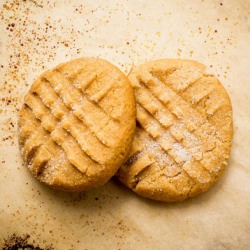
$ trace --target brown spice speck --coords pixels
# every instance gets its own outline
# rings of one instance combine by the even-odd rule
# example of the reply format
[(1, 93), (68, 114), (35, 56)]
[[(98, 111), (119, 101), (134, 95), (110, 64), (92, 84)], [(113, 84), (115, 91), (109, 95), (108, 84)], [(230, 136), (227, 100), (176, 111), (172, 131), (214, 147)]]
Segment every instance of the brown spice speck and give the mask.
[(10, 8), (7, 4), (3, 4), (3, 8), (7, 10), (11, 9)]
[(13, 234), (8, 238), (4, 240), (4, 245), (2, 246), (2, 250), (9, 250), (22, 249), (39, 250), (50, 250), (55, 249), (51, 246), (48, 246), (44, 248), (40, 248), (39, 246), (34, 246), (35, 243), (31, 244), (29, 243), (30, 239), (30, 235), (28, 235), (28, 234), (21, 237), (20, 237), (15, 234)]

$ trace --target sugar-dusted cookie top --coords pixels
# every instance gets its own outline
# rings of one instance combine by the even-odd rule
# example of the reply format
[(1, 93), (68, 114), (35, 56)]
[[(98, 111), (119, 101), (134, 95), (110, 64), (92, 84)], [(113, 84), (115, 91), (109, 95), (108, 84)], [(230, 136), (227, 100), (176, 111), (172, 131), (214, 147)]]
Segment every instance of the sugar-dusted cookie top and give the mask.
[(227, 92), (217, 78), (212, 75), (205, 73), (205, 66), (195, 61), (167, 59), (152, 61), (132, 69), (129, 75), (135, 93), (137, 109), (137, 129), (130, 156), (124, 165), (119, 169), (118, 178), (127, 186), (139, 195), (149, 198), (169, 202), (183, 200), (197, 195), (209, 189), (216, 180), (221, 176), (229, 158), (232, 136), (232, 108)]
[(133, 90), (128, 79), (118, 68), (104, 60), (89, 58), (83, 58), (61, 64), (55, 68), (44, 73), (33, 83), (30, 90), (25, 97), (25, 102), (20, 112), (19, 127), (19, 138), (21, 153), (27, 166), (38, 180), (55, 188), (70, 191), (79, 191), (102, 185), (113, 176), (128, 154), (130, 149), (135, 129), (135, 104)]

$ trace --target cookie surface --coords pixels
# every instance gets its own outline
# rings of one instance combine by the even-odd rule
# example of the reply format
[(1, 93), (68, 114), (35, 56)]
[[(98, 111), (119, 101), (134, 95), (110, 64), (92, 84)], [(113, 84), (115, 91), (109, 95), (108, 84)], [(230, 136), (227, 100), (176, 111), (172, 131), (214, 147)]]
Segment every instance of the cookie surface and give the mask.
[(30, 90), (25, 97), (25, 103), (20, 111), (19, 128), (19, 143), (24, 161), (36, 178), (42, 182), (58, 189), (72, 191), (80, 191), (99, 186), (105, 183), (113, 176), (128, 154), (131, 146), (135, 129), (135, 101), (132, 87), (126, 76), (116, 67), (104, 60), (89, 58), (82, 58), (67, 63), (61, 64), (55, 68), (44, 73), (33, 83)]
[(171, 202), (183, 200), (197, 195), (208, 190), (217, 179), (221, 176), (229, 158), (232, 138), (232, 109), (230, 100), (226, 91), (216, 77), (205, 73), (205, 66), (197, 62), (186, 60), (162, 59), (164, 60), (153, 61), (137, 67), (133, 68), (129, 75), (129, 79), (133, 86), (136, 98), (137, 112), (137, 124), (136, 132), (129, 158), (117, 173), (118, 178), (127, 186), (139, 195), (156, 200)]

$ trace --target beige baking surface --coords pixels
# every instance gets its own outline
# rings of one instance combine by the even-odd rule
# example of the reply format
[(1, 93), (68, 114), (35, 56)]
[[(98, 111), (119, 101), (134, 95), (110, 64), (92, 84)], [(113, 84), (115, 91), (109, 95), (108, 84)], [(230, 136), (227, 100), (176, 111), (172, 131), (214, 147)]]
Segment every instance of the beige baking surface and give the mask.
[[(0, 0), (0, 122), (0, 245), (14, 233), (19, 236), (30, 235), (29, 242), (41, 248), (51, 245), (56, 249), (202, 249), (207, 250), (236, 249), (250, 249), (250, 167), (249, 162), (250, 148), (250, 83), (249, 79), (250, 41), (250, 1), (244, 0), (219, 1), (213, 0), (174, 1), (170, 0), (126, 1), (95, 1), (65, 0), (49, 1), (45, 0), (7, 1)], [(86, 193), (72, 194), (54, 191), (37, 182), (22, 164), (17, 145), (17, 111), (22, 103), (24, 95), (35, 77), (57, 64), (81, 56), (97, 56), (109, 60), (127, 73), (132, 65), (155, 59), (167, 57), (195, 59), (205, 64), (222, 82), (228, 91), (232, 101), (234, 113), (234, 136), (231, 159), (224, 175), (210, 191), (198, 197), (181, 203), (167, 204), (151, 201), (138, 197), (114, 180), (103, 187)]]

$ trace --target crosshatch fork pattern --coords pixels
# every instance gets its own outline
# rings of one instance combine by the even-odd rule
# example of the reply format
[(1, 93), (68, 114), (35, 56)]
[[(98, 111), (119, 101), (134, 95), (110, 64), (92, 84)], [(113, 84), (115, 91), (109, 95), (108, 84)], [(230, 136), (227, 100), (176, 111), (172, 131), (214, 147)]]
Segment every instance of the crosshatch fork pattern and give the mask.
[[(193, 71), (178, 66), (167, 69), (157, 69), (157, 63), (152, 68), (142, 67), (131, 73), (130, 78), (134, 88), (137, 104), (137, 120), (139, 124), (137, 135), (128, 163), (123, 166), (119, 172), (120, 179), (137, 192), (145, 196), (153, 195), (154, 192), (161, 194), (164, 188), (157, 186), (157, 181), (164, 176), (166, 181), (162, 185), (183, 194), (176, 199), (183, 199), (189, 196), (193, 196), (208, 189), (211, 185), (222, 173), (229, 157), (232, 127), (230, 122), (224, 126), (211, 118), (216, 117), (218, 112), (226, 107), (225, 117), (231, 117), (231, 106), (227, 95), (218, 100), (219, 106), (215, 104), (209, 107), (204, 106), (204, 100), (207, 100), (215, 94), (219, 97), (225, 93), (223, 88), (215, 77), (205, 74), (202, 70), (195, 74), (189, 72)], [(179, 74), (180, 70), (187, 80), (174, 81), (174, 74)], [(180, 189), (185, 181), (189, 187), (186, 190)], [(145, 194), (148, 192), (147, 188), (152, 190), (152, 194)], [(171, 197), (164, 198), (171, 200)]]
[[(87, 171), (82, 168), (96, 163), (103, 164), (103, 160), (86, 153), (92, 150), (87, 147), (93, 146), (83, 142), (86, 141), (92, 141), (96, 140), (96, 146), (101, 148), (102, 151), (108, 150), (107, 146), (99, 139), (95, 133), (91, 132), (85, 123), (80, 119), (85, 116), (85, 112), (81, 115), (79, 111), (76, 116), (73, 110), (73, 105), (79, 105), (79, 99), (75, 102), (71, 99), (76, 99), (75, 95), (81, 98), (83, 98), (79, 91), (75, 89), (75, 92), (69, 93), (69, 97), (65, 97), (67, 90), (66, 86), (57, 86), (58, 82), (54, 80), (53, 88), (51, 83), (48, 79), (55, 74), (52, 72), (51, 74), (47, 74), (47, 78), (41, 80), (47, 82), (47, 84), (42, 84), (39, 81), (33, 89), (34, 92), (27, 95), (25, 102), (33, 112), (34, 116), (41, 121), (41, 125), (45, 130), (49, 132), (54, 141), (63, 148), (71, 164), (83, 172)], [(86, 132), (85, 135), (90, 137), (90, 139), (86, 138), (81, 142), (78, 136), (77, 127), (84, 128)], [(59, 90), (55, 91), (55, 88), (59, 89), (60, 87), (65, 89), (65, 93)], [(109, 119), (105, 114), (103, 121)], [(72, 149), (67, 143), (71, 144), (74, 149), (74, 152)], [(67, 82), (68, 86), (72, 86), (70, 82)], [(38, 91), (42, 88), (42, 91)], [(67, 124), (71, 124), (68, 127)], [(50, 96), (47, 94), (50, 93)]]
[[(114, 79), (106, 80), (102, 78), (106, 73), (99, 69), (95, 74), (89, 73), (92, 77), (86, 77), (86, 71), (81, 68), (70, 74), (66, 66), (60, 66), (53, 70), (45, 72), (32, 86), (31, 91), (26, 95), (25, 100), (24, 112), (26, 120), (20, 121), (20, 143), (25, 160), (35, 175), (42, 178), (43, 174), (55, 163), (54, 159), (56, 156), (51, 148), (53, 144), (53, 149), (59, 148), (62, 160), (59, 163), (67, 162), (68, 167), (72, 168), (78, 175), (87, 178), (97, 172), (103, 172), (107, 167), (112, 169), (106, 170), (109, 175), (117, 165), (126, 155), (130, 145), (121, 146), (124, 140), (128, 145), (132, 139), (133, 129), (133, 118), (129, 121), (130, 127), (124, 129), (121, 119), (108, 110), (105, 110), (105, 106), (100, 102), (105, 101), (106, 96), (115, 89), (122, 88), (116, 81), (121, 81), (119, 74)], [(98, 86), (100, 80), (103, 87), (96, 90), (94, 85)], [(34, 123), (38, 128), (31, 133), (30, 127), (34, 128)], [(110, 106), (118, 104), (110, 102)], [(134, 114), (131, 111), (128, 115)], [(21, 113), (21, 119), (24, 114)], [(129, 135), (128, 130), (131, 130)]]

